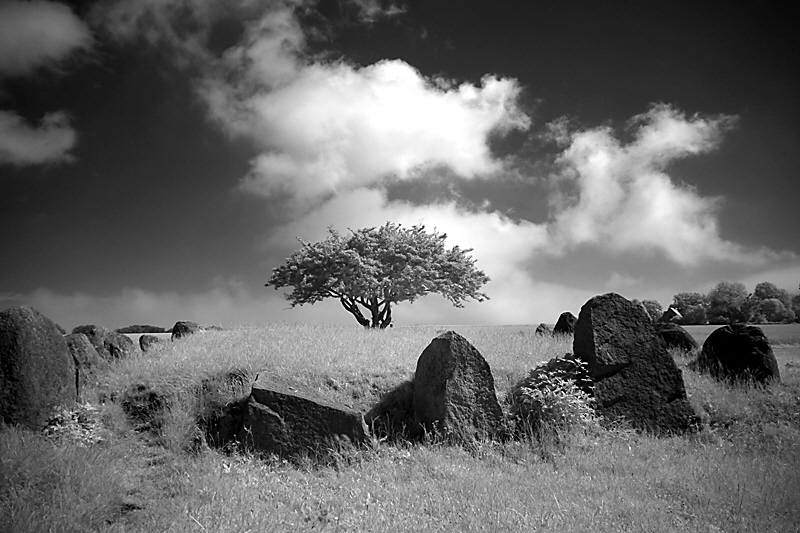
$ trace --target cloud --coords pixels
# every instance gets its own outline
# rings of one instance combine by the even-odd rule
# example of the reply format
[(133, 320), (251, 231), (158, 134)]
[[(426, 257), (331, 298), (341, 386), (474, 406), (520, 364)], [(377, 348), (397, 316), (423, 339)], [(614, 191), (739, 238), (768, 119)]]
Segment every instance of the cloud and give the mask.
[[(66, 5), (54, 2), (42, 1), (21, 2), (12, 0), (0, 3), (0, 77), (29, 76), (39, 67), (52, 67), (68, 58), (77, 51), (90, 49), (94, 41), (90, 30)], [(75, 159), (68, 153), (76, 144), (77, 134), (70, 124), (70, 118), (64, 110), (45, 114), (38, 125), (33, 125), (11, 110), (0, 110), (0, 164), (7, 163), (20, 166), (48, 163), (70, 162)]]
[(136, 324), (148, 324), (169, 327), (179, 320), (190, 320), (206, 325), (214, 324), (228, 325), (275, 321), (286, 304), (262, 287), (261, 291), (255, 290), (236, 279), (216, 279), (208, 290), (193, 293), (157, 292), (136, 288), (125, 288), (117, 294), (101, 296), (84, 293), (58, 293), (45, 288), (39, 288), (27, 294), (7, 294), (2, 298), (17, 305), (30, 305), (69, 330), (77, 325), (92, 324), (115, 328)]
[(667, 172), (668, 165), (677, 160), (711, 151), (719, 145), (723, 134), (736, 122), (730, 115), (707, 118), (698, 116), (688, 117), (668, 105), (654, 105), (646, 112), (633, 118), (629, 126), (634, 138), (628, 143), (621, 142), (608, 126), (565, 133), (562, 124), (558, 124), (559, 139), (567, 144), (557, 159), (559, 168), (554, 180), (561, 189), (551, 200), (554, 211), (554, 221), (551, 227), (554, 243), (562, 249), (568, 250), (584, 244), (598, 245), (614, 251), (648, 253), (659, 252), (678, 265), (693, 266), (708, 260), (760, 263), (768, 258), (720, 238), (717, 217), (720, 199), (700, 196), (692, 187), (676, 183)]
[[(169, 3), (147, 0), (140, 2), (117, 2), (98, 6), (92, 19), (122, 40), (143, 37), (151, 43), (167, 42), (176, 52), (176, 60), (181, 64), (189, 58), (198, 69), (198, 92), (208, 105), (210, 117), (231, 135), (250, 139), (262, 152), (251, 161), (252, 170), (242, 181), (243, 190), (267, 197), (289, 194), (299, 204), (313, 203), (333, 193), (350, 190), (378, 181), (416, 178), (422, 169), (444, 165), (465, 178), (499, 171), (504, 165), (490, 153), (489, 136), (528, 127), (531, 121), (519, 107), (518, 99), (522, 89), (514, 79), (485, 75), (478, 85), (425, 76), (403, 60), (386, 60), (362, 67), (309, 54), (306, 34), (299, 21), (296, 11), (310, 9), (308, 2), (276, 2), (256, 10), (253, 1), (224, 2), (187, 0)], [(218, 57), (209, 50), (208, 37), (216, 21), (233, 12), (241, 21), (250, 18), (238, 43)], [(366, 17), (395, 15), (399, 8), (368, 0), (353, 2)]]
[(361, 22), (368, 23), (374, 22), (385, 17), (392, 17), (404, 14), (407, 10), (403, 5), (399, 6), (391, 1), (387, 4), (378, 0), (350, 0), (352, 4), (356, 6), (359, 10)]
[(516, 80), (485, 75), (479, 85), (426, 77), (402, 60), (385, 60), (361, 68), (341, 62), (310, 61), (304, 58), (305, 38), (293, 12), (286, 10), (271, 13), (252, 26), (244, 43), (225, 52), (221, 72), (202, 81), (201, 93), (209, 105), (211, 116), (231, 134), (250, 138), (263, 152), (252, 161), (252, 170), (242, 183), (245, 190), (267, 197), (287, 192), (296, 200), (313, 200), (387, 179), (403, 180), (418, 177), (423, 169), (443, 165), (466, 178), (499, 171), (503, 164), (492, 155), (488, 142), (490, 135), (529, 127), (530, 120), (517, 105), (521, 89)]
[(38, 126), (32, 126), (14, 112), (0, 110), (0, 163), (8, 163), (20, 166), (47, 163), (71, 162), (75, 159), (68, 153), (76, 144), (77, 134), (70, 124), (69, 116), (63, 111), (48, 113), (41, 120)]
[(306, 0), (273, 0), (266, 3), (260, 0), (109, 0), (95, 4), (90, 12), (89, 19), (93, 27), (120, 42), (142, 40), (151, 45), (167, 45), (177, 54), (176, 60), (182, 67), (197, 61), (202, 63), (214, 60), (209, 45), (210, 37), (215, 24), (222, 20), (248, 20), (266, 11), (293, 9), (303, 4)]
[(40, 66), (50, 66), (65, 59), (76, 51), (90, 48), (93, 40), (89, 28), (64, 4), (46, 1), (13, 1), (0, 2), (0, 75), (27, 75)]

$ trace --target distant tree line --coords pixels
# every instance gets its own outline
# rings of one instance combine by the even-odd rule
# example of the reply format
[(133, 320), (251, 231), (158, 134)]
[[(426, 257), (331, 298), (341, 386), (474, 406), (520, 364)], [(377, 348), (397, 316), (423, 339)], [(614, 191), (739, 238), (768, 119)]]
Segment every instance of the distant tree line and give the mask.
[(721, 281), (707, 294), (692, 292), (685, 292), (674, 295), (672, 306), (681, 313), (682, 318), (676, 320), (679, 324), (690, 325), (712, 324), (718, 325), (742, 322), (755, 323), (787, 323), (800, 320), (800, 295), (791, 296), (785, 289), (780, 289), (771, 282), (759, 282), (752, 293), (748, 292), (746, 286), (740, 282)]

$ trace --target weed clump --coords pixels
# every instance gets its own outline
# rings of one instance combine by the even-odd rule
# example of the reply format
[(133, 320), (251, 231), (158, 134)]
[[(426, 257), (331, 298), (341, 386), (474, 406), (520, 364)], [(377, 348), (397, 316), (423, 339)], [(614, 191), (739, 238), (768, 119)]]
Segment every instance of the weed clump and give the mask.
[(516, 384), (507, 398), (509, 406), (509, 421), (518, 436), (527, 435), (539, 439), (543, 438), (547, 434), (561, 440), (569, 434), (576, 432), (588, 432), (599, 428), (599, 418), (595, 410), (595, 403), (593, 395), (593, 383), (584, 362), (569, 354), (562, 358), (556, 358), (531, 370), (526, 377)]

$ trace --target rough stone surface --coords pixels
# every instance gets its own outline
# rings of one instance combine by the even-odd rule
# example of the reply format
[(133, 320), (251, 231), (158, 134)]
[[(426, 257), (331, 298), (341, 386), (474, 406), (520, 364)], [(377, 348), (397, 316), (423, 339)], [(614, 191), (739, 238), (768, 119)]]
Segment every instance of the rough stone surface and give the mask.
[(194, 322), (188, 321), (179, 321), (175, 323), (172, 329), (171, 340), (174, 340), (179, 338), (183, 338), (198, 332), (203, 331), (203, 328), (198, 324)]
[(86, 390), (99, 384), (98, 378), (101, 373), (107, 370), (110, 366), (107, 361), (100, 356), (89, 340), (87, 336), (81, 333), (68, 334), (64, 337), (70, 352), (72, 356), (75, 367), (75, 377), (77, 401), (81, 403), (86, 402)]
[(144, 334), (139, 337), (139, 342), (140, 348), (142, 352), (146, 352), (153, 346), (162, 343), (166, 342), (166, 339), (160, 338), (153, 335)]
[(262, 373), (256, 377), (246, 408), (238, 440), (248, 449), (290, 457), (305, 455), (314, 456), (325, 452), (335, 440), (342, 439), (360, 443), (364, 439), (363, 418), (361, 414), (348, 408), (332, 405), (318, 398), (310, 391), (301, 391), (281, 383)]
[(397, 437), (402, 437), (408, 439), (415, 439), (421, 436), (422, 432), (421, 427), (416, 418), (414, 407), (414, 382), (409, 380), (403, 382), (384, 395), (364, 416), (367, 426), (372, 433), (380, 438), (386, 437), (393, 440)]
[(573, 335), (577, 319), (571, 312), (565, 312), (560, 315), (558, 320), (554, 328), (553, 332), (556, 334), (562, 334)]
[(537, 327), (535, 331), (535, 335), (542, 336), (547, 336), (552, 335), (552, 330), (547, 324), (541, 323)]
[(74, 405), (76, 397), (75, 372), (74, 362), (63, 336), (52, 321), (31, 307), (23, 306), (0, 311), (0, 422), (20, 425), (35, 430), (40, 430), (59, 407)]
[(698, 420), (687, 399), (682, 374), (667, 351), (666, 344), (655, 332), (653, 325), (639, 307), (618, 294), (608, 293), (591, 299), (582, 307), (575, 330), (574, 353), (588, 364), (590, 374), (595, 383), (594, 391), (599, 412), (607, 419), (625, 419), (635, 428), (658, 433), (680, 433), (689, 429)]
[(462, 444), (469, 444), (485, 438), (504, 438), (507, 432), (502, 411), (496, 396), (494, 381), (489, 365), (480, 353), (464, 337), (453, 331), (449, 331), (432, 340), (418, 359), (414, 381), (414, 406), (417, 418), (423, 426)]
[(685, 351), (691, 351), (699, 347), (697, 341), (681, 326), (675, 323), (669, 322), (658, 322), (654, 324), (656, 332), (665, 342), (668, 348), (678, 348)]
[(779, 368), (770, 344), (760, 327), (741, 324), (735, 324), (721, 327), (712, 332), (704, 343), (701, 353), (696, 363), (698, 371), (711, 374), (717, 378), (733, 381), (738, 380), (753, 380), (763, 383), (773, 380), (780, 381)]
[(133, 341), (125, 335), (111, 331), (105, 327), (93, 325), (83, 325), (73, 329), (73, 334), (81, 333), (85, 335), (94, 347), (99, 355), (108, 361), (126, 358), (133, 354), (135, 347)]

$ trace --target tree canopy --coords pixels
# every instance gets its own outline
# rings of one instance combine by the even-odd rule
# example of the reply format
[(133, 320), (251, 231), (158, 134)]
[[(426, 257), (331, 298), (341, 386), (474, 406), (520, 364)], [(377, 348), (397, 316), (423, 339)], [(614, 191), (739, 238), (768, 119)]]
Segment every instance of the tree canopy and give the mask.
[(727, 324), (747, 321), (749, 316), (748, 299), (748, 293), (745, 285), (740, 282), (721, 281), (708, 293), (708, 310), (709, 322), (713, 324)]
[(682, 315), (679, 324), (724, 324), (738, 322), (762, 323), (767, 322), (792, 322), (800, 318), (800, 294), (792, 297), (787, 290), (779, 288), (771, 282), (762, 282), (757, 284), (753, 292), (748, 294), (747, 289), (742, 283), (723, 281), (714, 286), (707, 295), (696, 293), (679, 293), (675, 295), (673, 305)]
[[(405, 301), (412, 302), (428, 293), (438, 293), (457, 307), (463, 307), (463, 303), (468, 297), (481, 302), (489, 297), (479, 290), (490, 278), (475, 266), (475, 260), (467, 254), (473, 249), (445, 248), (446, 234), (428, 233), (422, 224), (406, 228), (388, 221), (384, 226), (352, 230), (345, 236), (330, 227), (328, 239), (312, 244), (299, 240), (302, 246), (287, 259), (285, 264), (275, 268), (266, 286), (278, 288), (293, 287), (285, 296), (292, 306), (315, 303), (327, 298), (338, 298), (345, 309), (364, 327), (385, 328), (392, 323), (391, 305)], [(360, 308), (370, 313), (371, 319), (365, 317)]]
[(705, 295), (695, 292), (685, 292), (674, 295), (672, 306), (680, 312), (683, 317), (677, 320), (682, 324), (705, 324), (707, 319), (707, 299)]

